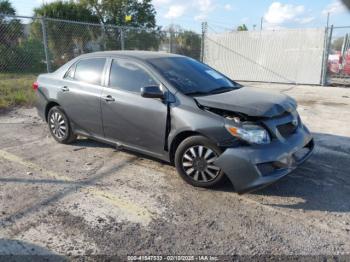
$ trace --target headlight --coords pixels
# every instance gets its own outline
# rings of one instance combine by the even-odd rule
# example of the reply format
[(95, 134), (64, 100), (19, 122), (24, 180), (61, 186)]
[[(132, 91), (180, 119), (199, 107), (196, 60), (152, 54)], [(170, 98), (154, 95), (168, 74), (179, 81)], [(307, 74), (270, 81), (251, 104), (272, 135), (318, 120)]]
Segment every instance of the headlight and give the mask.
[(241, 127), (237, 127), (229, 125), (225, 126), (229, 133), (234, 136), (246, 141), (249, 143), (260, 144), (265, 144), (270, 142), (270, 138), (268, 133), (263, 127), (255, 125), (248, 124), (246, 125), (242, 125)]

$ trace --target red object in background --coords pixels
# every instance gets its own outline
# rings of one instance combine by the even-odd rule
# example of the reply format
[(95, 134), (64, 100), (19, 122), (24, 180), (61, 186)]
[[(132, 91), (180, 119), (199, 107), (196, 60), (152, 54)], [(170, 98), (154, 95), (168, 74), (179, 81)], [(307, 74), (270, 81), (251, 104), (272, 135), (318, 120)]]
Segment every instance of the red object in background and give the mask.
[(350, 75), (350, 51), (349, 49), (345, 55), (345, 57), (344, 62), (340, 55), (340, 51), (338, 51), (334, 54), (329, 55), (328, 62), (328, 71), (329, 69), (330, 73), (337, 74), (341, 74)]
[(350, 75), (350, 51), (348, 51), (346, 56), (345, 57), (345, 61), (343, 69), (343, 73), (347, 75)]
[(36, 91), (38, 88), (38, 82), (34, 82), (32, 85), (32, 88)]

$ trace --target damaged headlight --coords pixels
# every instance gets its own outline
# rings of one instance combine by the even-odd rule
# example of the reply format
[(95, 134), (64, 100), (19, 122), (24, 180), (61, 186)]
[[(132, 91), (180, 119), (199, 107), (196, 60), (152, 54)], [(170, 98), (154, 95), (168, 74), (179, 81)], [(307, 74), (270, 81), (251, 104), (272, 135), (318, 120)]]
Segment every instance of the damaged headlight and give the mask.
[(239, 127), (228, 125), (225, 126), (229, 133), (234, 136), (243, 140), (244, 140), (249, 143), (258, 144), (266, 144), (270, 142), (270, 137), (267, 131), (262, 127), (257, 125), (249, 124), (244, 125), (243, 123), (243, 125)]

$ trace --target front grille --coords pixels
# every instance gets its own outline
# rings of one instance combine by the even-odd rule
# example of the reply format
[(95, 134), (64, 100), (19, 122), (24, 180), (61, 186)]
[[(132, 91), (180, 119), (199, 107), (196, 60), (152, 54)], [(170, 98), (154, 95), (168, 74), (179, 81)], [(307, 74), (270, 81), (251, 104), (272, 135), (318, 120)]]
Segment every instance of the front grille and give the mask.
[(299, 125), (295, 125), (291, 122), (277, 126), (277, 128), (279, 132), (283, 137), (287, 137), (293, 134), (293, 132), (294, 134), (296, 130), (298, 126)]

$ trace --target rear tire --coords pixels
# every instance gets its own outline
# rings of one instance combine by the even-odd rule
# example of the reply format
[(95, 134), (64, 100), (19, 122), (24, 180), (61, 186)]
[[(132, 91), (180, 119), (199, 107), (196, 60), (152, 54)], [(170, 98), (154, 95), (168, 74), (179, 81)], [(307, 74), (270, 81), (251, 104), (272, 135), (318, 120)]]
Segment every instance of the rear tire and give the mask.
[(177, 149), (175, 153), (175, 165), (178, 172), (183, 179), (188, 183), (196, 187), (212, 187), (217, 185), (224, 181), (225, 175), (223, 171), (218, 167), (213, 164), (216, 159), (223, 151), (211, 141), (203, 136), (193, 136), (187, 138), (181, 142)]
[(53, 137), (56, 141), (60, 143), (67, 144), (74, 142), (76, 140), (76, 136), (73, 132), (71, 128), (70, 122), (67, 116), (62, 109), (58, 106), (54, 106), (49, 110), (48, 115), (47, 121), (50, 132)]

